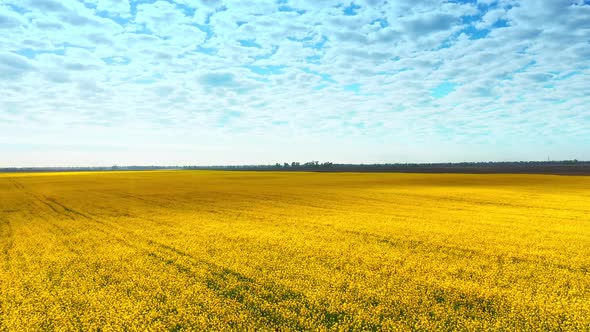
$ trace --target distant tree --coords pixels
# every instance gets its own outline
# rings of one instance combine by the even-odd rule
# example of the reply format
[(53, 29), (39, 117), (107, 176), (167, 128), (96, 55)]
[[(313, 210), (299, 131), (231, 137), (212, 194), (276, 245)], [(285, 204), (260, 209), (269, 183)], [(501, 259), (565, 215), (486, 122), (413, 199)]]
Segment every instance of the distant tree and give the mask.
[(300, 165), (300, 163), (298, 162), (292, 162), (291, 165), (291, 167), (299, 167)]
[(285, 162), (283, 166), (285, 168), (289, 167), (289, 163)]

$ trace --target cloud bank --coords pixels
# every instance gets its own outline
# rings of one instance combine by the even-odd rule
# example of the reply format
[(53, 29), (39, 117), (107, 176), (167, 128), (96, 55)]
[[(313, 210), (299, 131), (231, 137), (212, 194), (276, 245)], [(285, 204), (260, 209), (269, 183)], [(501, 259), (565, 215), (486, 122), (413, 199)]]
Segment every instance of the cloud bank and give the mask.
[(295, 160), (329, 160), (339, 162), (401, 162), (487, 160), (590, 159), (590, 1), (555, 0), (399, 1), (332, 1), (290, 0), (268, 1), (178, 0), (140, 1), (86, 0), (0, 0), (0, 166), (147, 164), (213, 164), (270, 163)]

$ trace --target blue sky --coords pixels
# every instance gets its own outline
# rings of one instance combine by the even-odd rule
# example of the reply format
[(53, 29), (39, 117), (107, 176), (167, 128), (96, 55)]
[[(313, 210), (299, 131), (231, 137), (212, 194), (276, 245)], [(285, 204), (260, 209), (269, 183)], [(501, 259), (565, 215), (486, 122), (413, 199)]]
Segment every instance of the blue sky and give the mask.
[(0, 166), (151, 164), (249, 164), (315, 160), (341, 162), (412, 162), (514, 160), (590, 159), (590, 1), (563, 0), (379, 1), (286, 0), (270, 1), (174, 0), (0, 0)]

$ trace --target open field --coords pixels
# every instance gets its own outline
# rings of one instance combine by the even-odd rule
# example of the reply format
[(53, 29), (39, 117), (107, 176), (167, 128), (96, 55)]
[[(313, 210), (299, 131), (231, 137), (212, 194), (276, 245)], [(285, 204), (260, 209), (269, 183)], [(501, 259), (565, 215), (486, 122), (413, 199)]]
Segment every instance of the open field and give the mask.
[(0, 174), (0, 330), (196, 330), (259, 329), (286, 330), (413, 329), (476, 330), (590, 330), (590, 178), (537, 175), (396, 174), (164, 171), (146, 172)]

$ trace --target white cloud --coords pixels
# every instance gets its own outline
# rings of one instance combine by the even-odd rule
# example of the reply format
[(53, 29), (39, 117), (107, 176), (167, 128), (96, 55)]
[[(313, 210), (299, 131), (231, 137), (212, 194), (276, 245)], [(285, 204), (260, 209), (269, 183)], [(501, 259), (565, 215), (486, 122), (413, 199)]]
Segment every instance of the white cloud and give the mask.
[(478, 29), (489, 29), (493, 25), (499, 20), (504, 17), (504, 16), (506, 12), (504, 9), (495, 9), (488, 11), (482, 18), (482, 20), (475, 25)]
[[(87, 131), (103, 138), (129, 133), (141, 138), (137, 142), (107, 141), (107, 145), (127, 144), (133, 149), (144, 144), (159, 144), (163, 149), (176, 145), (181, 134), (185, 145), (226, 143), (261, 159), (255, 147), (261, 144), (275, 158), (308, 159), (307, 149), (324, 154), (337, 161), (396, 161), (401, 154), (409, 161), (427, 161), (438, 155), (454, 158), (477, 158), (481, 151), (512, 140), (523, 142), (532, 157), (550, 137), (553, 142), (573, 141), (590, 134), (587, 116), (590, 46), (588, 42), (590, 5), (570, 5), (570, 1), (543, 2), (507, 0), (477, 2), (488, 11), (477, 12), (476, 5), (434, 0), (419, 1), (359, 1), (355, 16), (344, 15), (349, 2), (293, 0), (285, 4), (274, 1), (236, 2), (185, 0), (135, 3), (133, 13), (127, 1), (97, 0), (85, 5), (77, 1), (6, 1), (0, 8), (0, 94), (4, 97), (0, 107), (0, 130), (20, 142), (40, 140), (59, 145)], [(446, 82), (454, 84), (455, 90), (442, 98), (432, 97), (432, 89)], [(203, 155), (210, 162), (232, 161), (224, 156), (229, 152), (218, 148)], [(20, 135), (18, 128), (37, 129), (38, 137)], [(475, 29), (491, 29), (487, 35), (474, 35)], [(506, 27), (494, 28), (499, 19), (508, 21)], [(464, 150), (464, 146), (472, 146), (459, 157), (452, 149)], [(339, 147), (344, 145), (357, 148), (350, 153)], [(264, 162), (246, 158), (234, 162)], [(590, 151), (586, 143), (576, 151)], [(395, 142), (404, 142), (412, 148), (398, 146)], [(303, 142), (317, 142), (310, 149)], [(54, 134), (67, 126), (66, 134)], [(294, 147), (284, 152), (284, 143)]]
[(19, 78), (26, 73), (34, 70), (34, 66), (29, 62), (27, 58), (13, 53), (2, 52), (0, 55), (0, 78), (7, 80), (8, 79), (14, 79)]
[(166, 1), (157, 1), (152, 4), (142, 4), (138, 5), (135, 21), (136, 23), (145, 25), (147, 29), (153, 32), (157, 35), (167, 37), (171, 36), (175, 33), (175, 29), (178, 25), (188, 23), (189, 19), (182, 11), (173, 4)]
[(0, 31), (7, 29), (12, 29), (20, 27), (26, 25), (26, 21), (22, 17), (22, 16), (8, 9), (8, 7), (0, 5)]
[(130, 5), (129, 0), (98, 0), (96, 3), (96, 9), (99, 11), (103, 11), (108, 13), (112, 15), (123, 17), (130, 17)]

